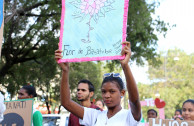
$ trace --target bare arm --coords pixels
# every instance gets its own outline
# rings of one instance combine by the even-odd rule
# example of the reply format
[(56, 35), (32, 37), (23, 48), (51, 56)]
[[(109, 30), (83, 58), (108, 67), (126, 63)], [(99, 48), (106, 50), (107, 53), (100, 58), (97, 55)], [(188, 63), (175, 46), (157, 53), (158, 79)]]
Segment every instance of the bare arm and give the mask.
[[(61, 104), (62, 106), (70, 112), (77, 116), (78, 117), (82, 119), (83, 119), (84, 112), (84, 108), (72, 100), (71, 100), (70, 96), (69, 79), (69, 63), (58, 63), (58, 64), (62, 69), (62, 76), (60, 88)], [(55, 58), (57, 62), (58, 60), (58, 59), (62, 58), (61, 53), (63, 51), (59, 50), (56, 50), (55, 53)]]
[(121, 54), (124, 55), (124, 54), (126, 55), (124, 60), (120, 60), (122, 61), (120, 62), (125, 75), (127, 86), (128, 91), (129, 101), (131, 108), (132, 114), (135, 120), (139, 121), (141, 117), (141, 105), (140, 105), (138, 89), (134, 78), (130, 68), (128, 64), (128, 63), (130, 59), (131, 54), (130, 43), (128, 42), (124, 42), (121, 44), (125, 44), (125, 46), (122, 50)]

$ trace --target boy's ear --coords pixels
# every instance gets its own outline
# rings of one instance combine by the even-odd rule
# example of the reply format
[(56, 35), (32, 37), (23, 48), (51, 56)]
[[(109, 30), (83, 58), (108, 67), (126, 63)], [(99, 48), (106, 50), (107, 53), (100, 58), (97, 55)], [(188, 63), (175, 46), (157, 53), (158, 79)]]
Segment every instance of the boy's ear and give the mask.
[(95, 92), (90, 92), (90, 98), (93, 97), (94, 93)]

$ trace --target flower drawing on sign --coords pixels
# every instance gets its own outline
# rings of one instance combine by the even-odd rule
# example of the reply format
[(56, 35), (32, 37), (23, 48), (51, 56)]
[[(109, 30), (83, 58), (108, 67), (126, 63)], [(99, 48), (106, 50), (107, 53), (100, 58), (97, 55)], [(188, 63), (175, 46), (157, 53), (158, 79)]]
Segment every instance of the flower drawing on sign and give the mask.
[(105, 2), (107, 1), (105, 0), (82, 0), (81, 7), (80, 5), (81, 12), (86, 14), (90, 14), (90, 16), (91, 16), (98, 13), (101, 7), (103, 7)]
[(75, 12), (74, 11), (73, 17), (76, 19), (80, 19), (80, 22), (84, 20), (82, 19), (88, 18), (89, 21), (85, 24), (88, 25), (89, 30), (88, 31), (87, 35), (87, 39), (81, 39), (81, 41), (85, 43), (89, 43), (91, 42), (90, 39), (90, 34), (91, 30), (95, 30), (94, 29), (91, 25), (92, 18), (96, 23), (97, 23), (100, 17), (105, 17), (105, 13), (109, 12), (115, 9), (112, 6), (112, 4), (116, 1), (112, 0), (77, 0), (79, 1), (75, 1), (69, 2), (73, 5), (79, 10)]

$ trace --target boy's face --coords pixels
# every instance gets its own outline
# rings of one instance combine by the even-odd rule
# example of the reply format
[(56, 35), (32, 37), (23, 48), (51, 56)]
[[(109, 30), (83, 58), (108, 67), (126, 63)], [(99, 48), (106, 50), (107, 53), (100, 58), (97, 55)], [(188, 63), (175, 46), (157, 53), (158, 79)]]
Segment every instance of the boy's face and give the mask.
[(181, 115), (179, 111), (176, 111), (175, 114), (175, 116), (180, 116), (178, 115), (182, 116)]
[(86, 101), (91, 98), (89, 97), (92, 97), (91, 92), (89, 92), (89, 87), (87, 83), (81, 83), (78, 85), (77, 92), (77, 100), (80, 101)]
[(157, 118), (157, 116), (155, 112), (153, 111), (149, 111), (147, 114), (147, 118), (149, 119), (150, 118)]
[(29, 95), (26, 91), (25, 89), (21, 88), (18, 92), (18, 99), (25, 99), (32, 98), (32, 95)]

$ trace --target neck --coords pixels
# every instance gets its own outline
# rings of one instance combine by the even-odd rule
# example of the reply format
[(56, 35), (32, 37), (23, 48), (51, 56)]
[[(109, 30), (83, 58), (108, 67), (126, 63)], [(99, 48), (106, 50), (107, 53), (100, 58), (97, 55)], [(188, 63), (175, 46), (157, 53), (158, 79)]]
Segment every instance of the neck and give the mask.
[(89, 108), (91, 105), (91, 101), (89, 100), (85, 101), (81, 101), (81, 103), (80, 104), (85, 107)]
[(112, 108), (108, 108), (108, 110), (107, 117), (110, 118), (113, 116), (123, 108), (119, 105), (119, 106), (114, 107)]

